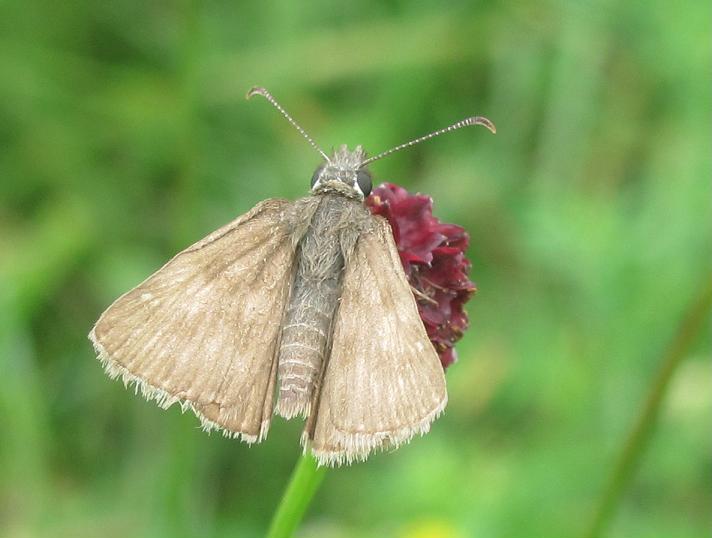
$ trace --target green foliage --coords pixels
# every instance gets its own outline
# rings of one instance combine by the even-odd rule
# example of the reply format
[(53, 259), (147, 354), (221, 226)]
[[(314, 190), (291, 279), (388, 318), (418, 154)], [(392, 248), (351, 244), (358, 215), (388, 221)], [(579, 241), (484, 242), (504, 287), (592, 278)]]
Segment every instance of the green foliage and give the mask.
[[(266, 442), (253, 448), (200, 431), (193, 416), (158, 409), (104, 377), (86, 336), (97, 315), (118, 295), (139, 282), (170, 256), (266, 197), (304, 195), (319, 157), (266, 102), (243, 100), (248, 87), (264, 84), (322, 146), (363, 144), (372, 154), (472, 114), (486, 115), (496, 123), (499, 134), (468, 128), (373, 164), (374, 177), (434, 196), (436, 215), (470, 230), (473, 279), (481, 290), (470, 304), (471, 328), (458, 348), (460, 361), (447, 371), (451, 405), (427, 437), (361, 464), (328, 472), (300, 532), (309, 537), (573, 536), (583, 534), (680, 319), (709, 279), (711, 258), (709, 93), (710, 23), (706, 4), (582, 2), (512, 3), (361, 2), (160, 3), (12, 1), (0, 3), (0, 449), (0, 535), (9, 536), (262, 537), (297, 458), (300, 425), (276, 420)], [(622, 499), (607, 535), (688, 537), (706, 534), (712, 497), (709, 413), (712, 401), (708, 337), (688, 349), (672, 383), (649, 448)]]

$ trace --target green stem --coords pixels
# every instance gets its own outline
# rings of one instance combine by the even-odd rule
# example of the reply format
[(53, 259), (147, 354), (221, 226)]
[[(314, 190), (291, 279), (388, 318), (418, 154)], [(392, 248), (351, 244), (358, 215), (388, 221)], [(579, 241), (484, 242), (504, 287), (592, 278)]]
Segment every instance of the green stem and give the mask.
[(592, 521), (583, 537), (588, 538), (599, 538), (614, 514), (618, 503), (636, 468), (649, 441), (664, 397), (674, 373), (683, 360), (702, 329), (712, 306), (712, 286), (707, 280), (701, 287), (702, 291), (691, 303), (672, 341), (663, 354), (660, 367), (654, 379), (641, 412), (625, 443), (611, 474)]
[(315, 459), (308, 453), (299, 457), (283, 496), (271, 522), (267, 538), (290, 538), (302, 519), (314, 495), (326, 474), (326, 467), (318, 467)]

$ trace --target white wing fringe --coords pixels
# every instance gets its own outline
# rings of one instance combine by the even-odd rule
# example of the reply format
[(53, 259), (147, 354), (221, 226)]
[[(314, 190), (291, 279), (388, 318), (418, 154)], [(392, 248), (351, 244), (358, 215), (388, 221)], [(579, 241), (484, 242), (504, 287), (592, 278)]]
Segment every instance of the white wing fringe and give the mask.
[(417, 433), (421, 436), (429, 432), (431, 424), (442, 414), (447, 404), (447, 395), (439, 405), (418, 422), (396, 430), (379, 432), (357, 433), (348, 433), (335, 430), (330, 436), (330, 441), (342, 448), (338, 450), (319, 450), (311, 448), (307, 433), (303, 433), (300, 440), (304, 453), (310, 450), (317, 461), (318, 466), (334, 467), (366, 460), (373, 451), (383, 451), (391, 449), (395, 450), (400, 446), (408, 443)]
[(126, 368), (113, 360), (98, 341), (95, 335), (95, 331), (93, 328), (89, 335), (95, 350), (105, 372), (112, 380), (120, 377), (125, 387), (133, 387), (136, 394), (141, 394), (146, 400), (154, 402), (163, 409), (167, 409), (177, 403), (183, 413), (189, 409), (197, 416), (201, 423), (201, 429), (206, 432), (218, 431), (225, 437), (232, 439), (237, 439), (248, 444), (258, 443), (265, 439), (269, 430), (270, 420), (264, 420), (261, 424), (259, 435), (250, 435), (243, 432), (235, 432), (228, 430), (206, 417), (194, 406), (193, 402), (179, 398), (158, 387), (154, 386), (146, 380), (132, 373)]

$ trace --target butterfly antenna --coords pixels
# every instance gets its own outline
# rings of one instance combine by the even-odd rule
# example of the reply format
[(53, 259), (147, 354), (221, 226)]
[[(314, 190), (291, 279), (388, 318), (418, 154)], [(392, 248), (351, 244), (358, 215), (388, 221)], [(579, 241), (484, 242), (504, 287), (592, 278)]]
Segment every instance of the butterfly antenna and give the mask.
[(271, 103), (308, 142), (312, 147), (318, 151), (327, 162), (331, 162), (329, 158), (326, 154), (307, 133), (286, 111), (275, 99), (267, 89), (260, 87), (253, 87), (247, 93), (246, 98), (249, 99), (255, 95), (261, 95)]
[(475, 116), (464, 119), (445, 128), (433, 132), (400, 145), (367, 159), (361, 163), (361, 167), (406, 148), (413, 146), (422, 142), (438, 136), (467, 126), (480, 125), (485, 127), (493, 133), (496, 133), (496, 126), (488, 119), (481, 116)]

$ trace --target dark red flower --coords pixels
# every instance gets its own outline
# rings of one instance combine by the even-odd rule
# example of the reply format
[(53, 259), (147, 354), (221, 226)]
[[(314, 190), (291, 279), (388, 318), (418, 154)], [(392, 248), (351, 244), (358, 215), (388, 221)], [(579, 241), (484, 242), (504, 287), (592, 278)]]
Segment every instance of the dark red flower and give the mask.
[(366, 203), (372, 213), (385, 217), (390, 223), (404, 269), (415, 294), (418, 307), (428, 335), (439, 355), (444, 368), (456, 361), (455, 342), (461, 338), (468, 325), (468, 318), (463, 306), (477, 289), (468, 276), (471, 264), (464, 254), (469, 242), (469, 236), (461, 226), (442, 223), (432, 214), (432, 199), (424, 195), (410, 193), (403, 188), (393, 184), (385, 183), (373, 190)]

